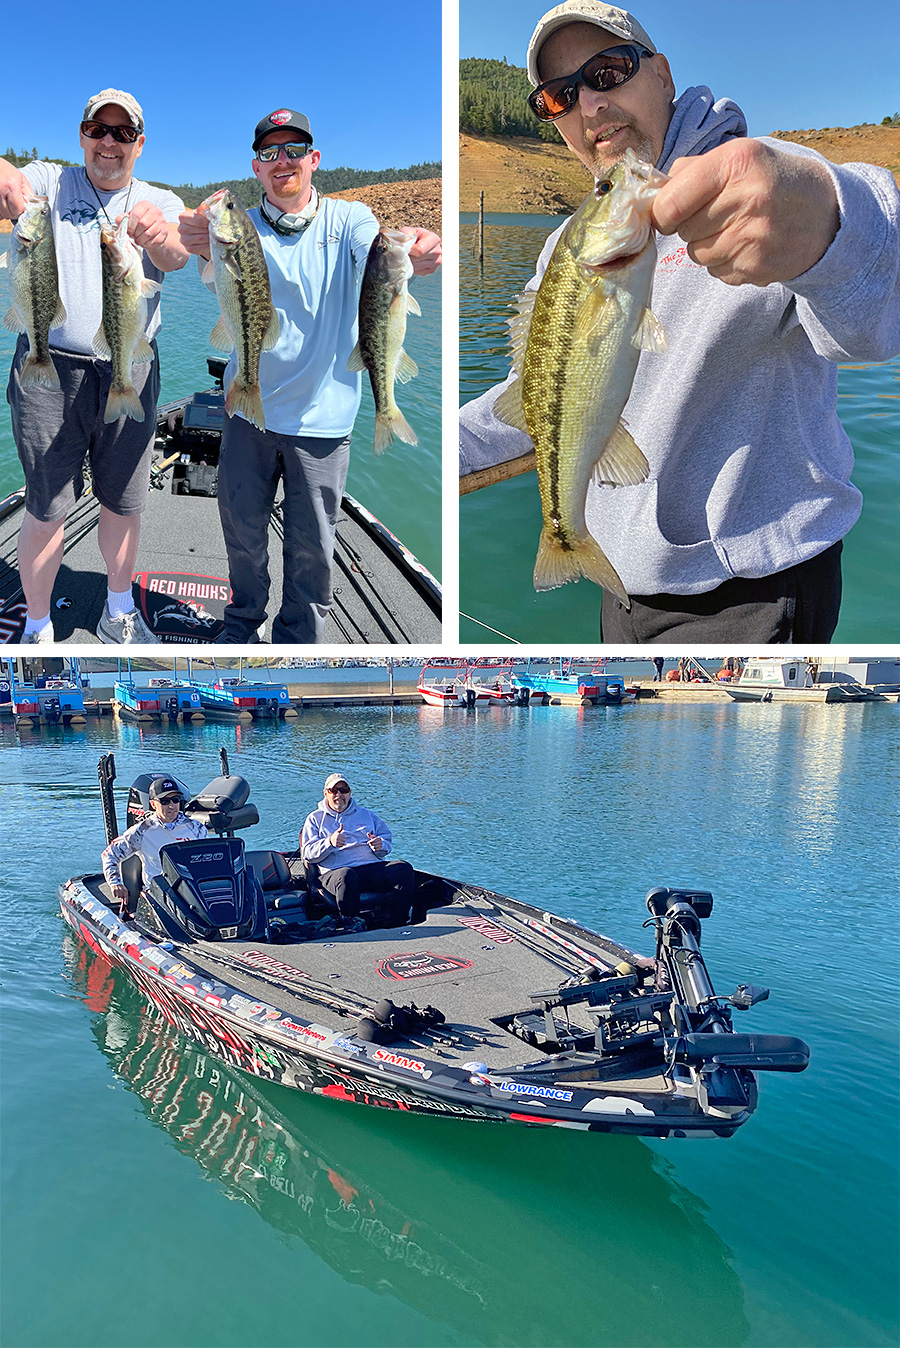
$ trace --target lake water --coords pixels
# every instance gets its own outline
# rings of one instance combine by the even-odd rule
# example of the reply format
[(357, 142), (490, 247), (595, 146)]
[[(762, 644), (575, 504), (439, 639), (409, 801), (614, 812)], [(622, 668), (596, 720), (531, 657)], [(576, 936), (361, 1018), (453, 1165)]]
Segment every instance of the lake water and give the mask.
[[(347, 490), (378, 517), (438, 578), (441, 572), (441, 272), (412, 280), (411, 291), (420, 303), (422, 317), (410, 317), (405, 347), (419, 366), (419, 376), (398, 389), (397, 402), (419, 437), (418, 447), (396, 441), (378, 459), (373, 455), (374, 408), (367, 374), (363, 378), (363, 400), (355, 426)], [(183, 270), (165, 277), (162, 299), (163, 326), (159, 338), (162, 404), (210, 386), (206, 357), (222, 355), (207, 344), (219, 314), (217, 301), (200, 282), (193, 260)], [(5, 389), (17, 336), (0, 327), (0, 498), (23, 485), (23, 477), (13, 441)], [(0, 274), (0, 304), (6, 313), (8, 286), (5, 271)], [(0, 255), (9, 249), (10, 235), (0, 235)]]
[[(3, 979), (2, 1342), (10, 1348), (303, 1348), (550, 1345), (868, 1348), (897, 1344), (898, 705), (662, 704), (611, 708), (490, 709), (450, 713), (426, 707), (304, 711), (294, 723), (160, 728), (92, 721), (81, 731), (0, 732), (4, 817), (0, 895)], [(719, 993), (745, 980), (771, 986), (771, 998), (748, 1012), (738, 1028), (801, 1035), (812, 1047), (806, 1073), (763, 1075), (759, 1111), (732, 1140), (658, 1141), (409, 1117), (298, 1094), (224, 1069), (162, 1025), (127, 981), (83, 949), (60, 920), (55, 891), (62, 878), (96, 868), (102, 837), (95, 763), (109, 749), (116, 751), (119, 821), (129, 783), (140, 770), (171, 770), (195, 790), (217, 774), (219, 745), (249, 782), (263, 822), (247, 833), (248, 845), (291, 848), (329, 770), (348, 772), (360, 799), (386, 816), (401, 854), (419, 865), (568, 913), (638, 949), (648, 949), (643, 898), (654, 884), (698, 884), (716, 895), (703, 946)]]
[[(535, 474), (528, 474), (460, 498), (460, 640), (480, 642), (498, 633), (513, 641), (545, 643), (598, 641), (600, 601), (596, 586), (583, 582), (538, 595), (533, 589), (532, 574), (541, 524), (541, 513)], [(845, 540), (843, 556), (844, 598), (834, 642), (894, 641), (900, 626), (900, 570), (897, 563), (897, 458), (900, 358), (881, 365), (843, 367), (839, 374), (838, 412), (855, 450), (853, 480), (865, 496), (862, 516)], [(506, 377), (509, 369), (509, 306), (534, 273), (534, 265), (547, 236), (565, 217), (485, 215), (485, 259), (482, 267), (470, 249), (474, 214), (460, 216), (460, 403), (469, 401)]]

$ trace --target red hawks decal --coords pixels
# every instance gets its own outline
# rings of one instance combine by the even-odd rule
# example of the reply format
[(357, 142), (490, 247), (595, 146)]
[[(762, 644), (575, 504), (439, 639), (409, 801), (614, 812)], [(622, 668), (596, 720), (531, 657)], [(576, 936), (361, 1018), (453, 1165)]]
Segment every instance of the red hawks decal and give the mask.
[(385, 979), (404, 980), (427, 976), (434, 976), (471, 968), (472, 962), (443, 955), (439, 956), (429, 952), (397, 954), (377, 962), (376, 969), (380, 976)]
[(273, 112), (270, 116), (269, 120), (278, 125), (282, 125), (290, 120), (291, 114), (289, 110), (284, 109)]

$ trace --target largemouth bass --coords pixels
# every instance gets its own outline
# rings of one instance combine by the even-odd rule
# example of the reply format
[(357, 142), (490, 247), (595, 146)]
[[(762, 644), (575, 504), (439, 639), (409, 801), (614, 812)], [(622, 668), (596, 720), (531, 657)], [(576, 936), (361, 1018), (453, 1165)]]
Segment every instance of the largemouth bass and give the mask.
[(29, 352), (20, 372), (21, 386), (37, 384), (56, 389), (60, 387), (59, 378), (49, 352), (49, 331), (65, 323), (67, 315), (58, 290), (58, 273), (49, 202), (46, 197), (33, 197), (27, 203), (13, 230), (9, 257), (11, 261), (11, 306), (4, 319), (4, 327), (13, 332), (26, 332), (29, 342)]
[(237, 352), (237, 370), (227, 390), (225, 406), (230, 417), (239, 413), (263, 431), (266, 427), (259, 383), (259, 354), (274, 347), (280, 335), (280, 322), (272, 303), (268, 272), (259, 236), (247, 212), (227, 189), (220, 189), (203, 202), (200, 209), (208, 216), (210, 223), (211, 260), (203, 272), (203, 281), (214, 279), (222, 316), (211, 333), (210, 342), (217, 349)]
[(143, 251), (128, 235), (128, 218), (126, 214), (117, 227), (101, 226), (102, 321), (92, 343), (94, 355), (112, 364), (112, 379), (103, 420), (109, 424), (124, 416), (140, 421), (144, 420), (144, 411), (132, 381), (132, 366), (153, 361), (153, 350), (145, 334), (147, 318), (147, 299), (161, 288), (160, 284), (146, 277), (142, 265)]
[(374, 454), (381, 454), (396, 436), (407, 444), (417, 445), (417, 437), (396, 405), (394, 394), (394, 382), (405, 383), (418, 373), (418, 367), (403, 348), (408, 313), (421, 314), (418, 302), (408, 293), (408, 281), (414, 272), (408, 254), (415, 238), (401, 231), (381, 229), (370, 247), (360, 293), (359, 310), (359, 339), (347, 363), (347, 369), (353, 371), (368, 370), (376, 409), (374, 441)]
[(585, 499), (592, 476), (599, 484), (636, 485), (647, 479), (648, 462), (620, 418), (630, 392), (641, 349), (665, 351), (665, 334), (648, 306), (657, 254), (649, 216), (653, 197), (667, 179), (629, 150), (612, 172), (597, 183), (559, 237), (537, 292), (526, 292), (519, 301), (519, 314), (511, 322), (515, 380), (494, 403), (496, 417), (527, 432), (534, 443), (544, 523), (534, 570), (534, 588), (548, 590), (583, 576), (604, 587), (630, 608), (628, 597), (619, 576), (585, 526)]

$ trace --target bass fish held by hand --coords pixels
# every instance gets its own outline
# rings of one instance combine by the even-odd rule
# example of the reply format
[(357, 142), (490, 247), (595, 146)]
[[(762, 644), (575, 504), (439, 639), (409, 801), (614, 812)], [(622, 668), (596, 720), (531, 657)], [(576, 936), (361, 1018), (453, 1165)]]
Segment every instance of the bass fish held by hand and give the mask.
[(57, 372), (49, 353), (49, 330), (66, 322), (66, 312), (58, 292), (58, 274), (49, 203), (47, 197), (33, 197), (27, 203), (13, 230), (9, 258), (12, 266), (11, 285), (12, 305), (4, 318), (4, 325), (9, 331), (26, 333), (29, 341), (29, 352), (19, 375), (21, 385), (39, 384), (58, 390), (60, 386)]
[(104, 423), (112, 423), (124, 415), (140, 422), (144, 420), (144, 411), (132, 381), (132, 365), (152, 362), (153, 350), (145, 335), (147, 316), (147, 299), (161, 288), (160, 283), (145, 277), (142, 264), (143, 252), (128, 235), (128, 218), (126, 214), (116, 228), (101, 226), (102, 304), (102, 321), (92, 343), (95, 356), (112, 363), (112, 380), (104, 415)]
[(280, 322), (272, 303), (268, 271), (260, 239), (251, 219), (238, 200), (226, 189), (220, 189), (202, 203), (199, 209), (209, 217), (211, 258), (202, 275), (204, 283), (214, 279), (222, 316), (210, 336), (210, 344), (223, 351), (236, 350), (237, 370), (227, 390), (225, 405), (229, 416), (239, 413), (263, 431), (266, 427), (259, 383), (260, 352), (272, 350), (280, 335)]
[(418, 367), (403, 349), (408, 313), (421, 314), (417, 301), (408, 293), (408, 281), (414, 271), (408, 255), (416, 236), (396, 230), (381, 229), (370, 247), (361, 289), (359, 305), (359, 339), (347, 363), (347, 370), (354, 371), (368, 370), (376, 409), (374, 441), (374, 454), (381, 454), (396, 437), (409, 444), (417, 445), (417, 437), (397, 406), (394, 397), (394, 382), (404, 383), (418, 374)]
[(534, 443), (544, 523), (534, 573), (535, 589), (548, 590), (583, 576), (604, 587), (629, 607), (628, 597), (619, 576), (585, 526), (585, 502), (589, 481), (616, 486), (641, 484), (649, 473), (647, 461), (622, 421), (621, 414), (631, 390), (640, 350), (663, 351), (666, 345), (661, 326), (648, 308), (657, 253), (650, 218), (651, 202), (666, 178), (628, 150), (612, 173), (600, 180), (569, 222), (557, 242), (537, 292), (525, 292), (519, 302), (519, 314), (511, 322), (515, 380), (497, 399), (493, 408), (498, 419), (528, 433)]

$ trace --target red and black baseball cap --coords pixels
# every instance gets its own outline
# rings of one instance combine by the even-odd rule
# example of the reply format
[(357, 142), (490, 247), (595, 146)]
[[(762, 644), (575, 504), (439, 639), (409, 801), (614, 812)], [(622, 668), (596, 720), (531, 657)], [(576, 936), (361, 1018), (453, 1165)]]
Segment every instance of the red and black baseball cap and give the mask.
[(287, 108), (279, 108), (269, 114), (258, 123), (255, 130), (252, 148), (255, 153), (264, 137), (273, 132), (286, 129), (298, 133), (312, 145), (313, 138), (308, 119), (303, 114)]

